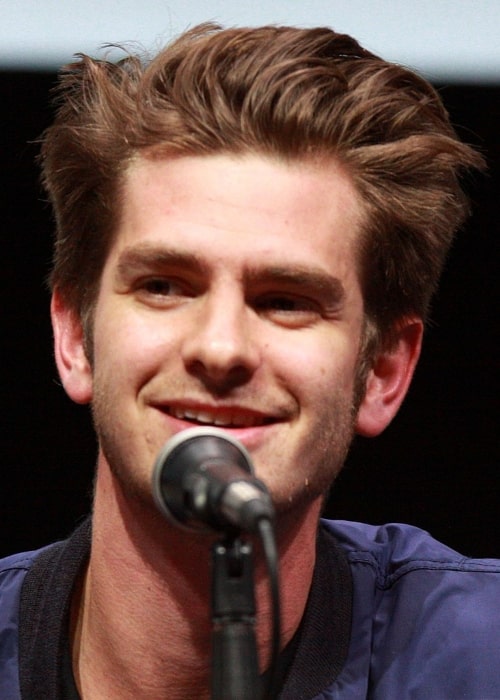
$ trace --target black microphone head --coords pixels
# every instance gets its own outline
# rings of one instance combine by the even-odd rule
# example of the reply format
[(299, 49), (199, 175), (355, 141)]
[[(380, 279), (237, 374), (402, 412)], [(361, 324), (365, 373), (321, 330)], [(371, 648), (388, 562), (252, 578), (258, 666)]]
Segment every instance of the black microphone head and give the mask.
[(239, 480), (251, 480), (258, 483), (253, 477), (254, 471), (250, 455), (243, 445), (221, 429), (209, 427), (198, 427), (182, 431), (173, 436), (162, 448), (155, 462), (152, 479), (152, 490), (155, 501), (160, 511), (170, 520), (179, 525), (196, 530), (218, 530), (225, 529), (215, 503), (227, 484)]

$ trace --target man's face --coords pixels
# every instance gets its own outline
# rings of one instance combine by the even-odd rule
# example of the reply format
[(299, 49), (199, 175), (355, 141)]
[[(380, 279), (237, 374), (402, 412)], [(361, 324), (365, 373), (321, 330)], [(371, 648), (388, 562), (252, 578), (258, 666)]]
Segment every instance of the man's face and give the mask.
[(175, 433), (196, 425), (215, 425), (229, 432), (250, 450), (258, 476), (268, 484), (278, 509), (284, 510), (322, 495), (340, 469), (354, 429), (353, 397), (363, 321), (363, 304), (356, 263), (356, 241), (361, 223), (361, 208), (350, 180), (334, 162), (282, 164), (262, 157), (221, 155), (160, 160), (138, 159), (127, 173), (122, 216), (116, 238), (104, 267), (94, 315), (91, 388), (95, 422), (104, 458), (129, 495), (151, 502), (150, 483), (153, 463), (162, 445)]

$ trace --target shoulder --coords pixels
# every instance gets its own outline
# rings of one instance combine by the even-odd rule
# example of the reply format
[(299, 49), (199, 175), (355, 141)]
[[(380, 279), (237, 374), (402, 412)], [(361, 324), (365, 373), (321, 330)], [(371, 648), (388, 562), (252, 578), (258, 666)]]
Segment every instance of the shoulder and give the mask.
[(19, 698), (19, 686), (18, 671), (19, 655), (18, 651), (19, 637), (19, 624), (21, 592), (26, 576), (39, 556), (45, 550), (26, 552), (12, 555), (0, 560), (0, 698)]
[(492, 580), (500, 582), (500, 559), (480, 559), (468, 558), (433, 538), (428, 532), (413, 526), (399, 523), (392, 523), (381, 525), (371, 525), (355, 522), (326, 520), (322, 523), (332, 533), (352, 564), (365, 563), (374, 568), (377, 585), (383, 588), (390, 587), (406, 574), (422, 570), (429, 571), (451, 571), (473, 574), (477, 573), (492, 574)]
[(334, 536), (345, 552), (351, 567), (354, 588), (353, 645), (358, 638), (363, 624), (367, 627), (363, 637), (365, 645), (370, 648), (370, 674), (374, 698), (401, 697), (402, 689), (415, 688), (415, 698), (486, 697), (500, 697), (500, 676), (497, 672), (500, 659), (500, 561), (495, 559), (470, 559), (434, 539), (425, 531), (403, 524), (376, 526), (340, 521), (325, 521), (324, 525)]
[(6, 557), (0, 560), (0, 621), (10, 600), (13, 602), (19, 599), (19, 592), (26, 575), (39, 555), (47, 548), (33, 551), (14, 554)]
[(26, 576), (42, 553), (50, 550), (55, 545), (50, 545), (37, 550), (14, 554), (6, 557), (0, 560), (0, 630), (12, 623), (14, 614), (17, 619), (21, 590)]
[(17, 629), (18, 625), (19, 605), (21, 590), (26, 574), (31, 568), (38, 555), (42, 550), (27, 552), (12, 555), (0, 560), (0, 635), (6, 634), (5, 630)]
[(71, 591), (76, 577), (89, 554), (91, 525), (90, 520), (85, 520), (68, 539), (51, 544), (36, 551), (12, 555), (0, 561), (0, 699), (16, 700), (21, 697), (55, 697), (53, 689), (59, 684), (58, 654), (54, 654), (54, 649), (59, 649), (66, 625)]

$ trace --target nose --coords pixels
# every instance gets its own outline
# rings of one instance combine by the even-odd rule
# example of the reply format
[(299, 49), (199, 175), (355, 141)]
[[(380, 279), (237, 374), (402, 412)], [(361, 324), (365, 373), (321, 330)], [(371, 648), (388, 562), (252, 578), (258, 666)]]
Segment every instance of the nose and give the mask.
[(193, 316), (190, 330), (184, 341), (182, 350), (184, 366), (188, 372), (201, 380), (210, 390), (220, 394), (249, 381), (260, 363), (260, 354), (258, 340), (252, 311), (238, 294), (230, 293), (226, 290), (215, 293), (207, 293), (204, 298), (198, 302), (196, 312)]

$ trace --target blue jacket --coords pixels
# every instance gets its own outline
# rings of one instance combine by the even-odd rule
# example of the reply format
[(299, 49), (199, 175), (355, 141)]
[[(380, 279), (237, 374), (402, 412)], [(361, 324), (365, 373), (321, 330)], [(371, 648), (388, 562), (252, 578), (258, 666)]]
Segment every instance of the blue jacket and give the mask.
[[(500, 700), (500, 561), (468, 559), (432, 539), (427, 533), (407, 525), (393, 524), (378, 527), (349, 522), (324, 521), (318, 548), (318, 562), (310, 598), (280, 698), (288, 700), (358, 700), (365, 698), (382, 700)], [(51, 656), (56, 654), (54, 642), (39, 653), (49, 655), (37, 670), (37, 646), (22, 640), (33, 637), (47, 637), (60, 608), (64, 626), (71, 586), (59, 584), (65, 569), (71, 570), (67, 579), (70, 583), (88, 554), (89, 536), (88, 530), (80, 540), (78, 557), (67, 543), (51, 546), (38, 552), (15, 555), (0, 561), (0, 700), (58, 700), (64, 696), (40, 688), (39, 676), (50, 676)], [(36, 581), (23, 586), (36, 561), (44, 559), (50, 563)], [(33, 605), (33, 614), (18, 613), (25, 605)], [(27, 634), (24, 628), (34, 624), (38, 631)], [(40, 606), (44, 594), (48, 604)]]

